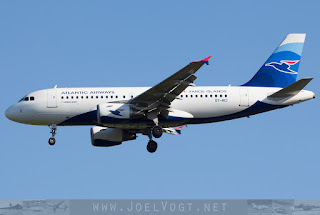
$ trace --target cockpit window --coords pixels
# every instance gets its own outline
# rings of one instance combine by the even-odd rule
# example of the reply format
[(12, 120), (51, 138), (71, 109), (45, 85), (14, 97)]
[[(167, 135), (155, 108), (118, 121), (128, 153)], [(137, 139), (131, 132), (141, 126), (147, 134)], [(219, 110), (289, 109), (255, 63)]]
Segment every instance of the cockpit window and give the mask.
[(23, 97), (23, 98), (19, 100), (19, 102), (24, 101), (34, 101), (35, 99), (35, 97), (33, 96), (30, 97), (27, 96)]
[(19, 100), (19, 102), (23, 101), (26, 97), (25, 95), (24, 97)]

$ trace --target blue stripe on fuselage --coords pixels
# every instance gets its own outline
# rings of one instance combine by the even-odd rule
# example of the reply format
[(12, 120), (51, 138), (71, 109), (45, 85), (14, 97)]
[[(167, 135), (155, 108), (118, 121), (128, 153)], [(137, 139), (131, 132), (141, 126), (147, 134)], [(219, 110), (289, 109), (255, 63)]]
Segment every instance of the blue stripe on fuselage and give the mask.
[(216, 117), (204, 118), (194, 118), (187, 124), (193, 124), (208, 123), (224, 121), (248, 116), (257, 114), (281, 108), (287, 107), (287, 105), (272, 105), (257, 101), (257, 102), (248, 108), (244, 110), (233, 114)]
[[(181, 124), (194, 124), (209, 123), (229, 120), (244, 117), (277, 109), (282, 108), (287, 106), (285, 105), (271, 105), (258, 101), (248, 108), (242, 111), (232, 114), (216, 117), (202, 118), (198, 118), (186, 119), (178, 117), (169, 117), (166, 119), (163, 117), (159, 117), (159, 123), (170, 122), (181, 122)], [(97, 121), (97, 110), (78, 115), (67, 120), (59, 124), (60, 126), (75, 125), (99, 125)], [(130, 120), (124, 119), (119, 119), (107, 117), (101, 120), (111, 124), (114, 123), (124, 124), (133, 123), (143, 124), (143, 123), (147, 124), (151, 126), (154, 125), (152, 121), (145, 118), (139, 118)]]

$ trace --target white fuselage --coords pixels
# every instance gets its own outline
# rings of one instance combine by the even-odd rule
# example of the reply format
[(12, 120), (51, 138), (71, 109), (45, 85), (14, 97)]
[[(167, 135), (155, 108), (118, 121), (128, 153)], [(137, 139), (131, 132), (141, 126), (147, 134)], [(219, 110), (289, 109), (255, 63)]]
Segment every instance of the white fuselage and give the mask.
[[(118, 87), (110, 88), (56, 88), (37, 91), (27, 95), (28, 101), (23, 100), (11, 106), (6, 112), (6, 116), (11, 120), (22, 123), (36, 125), (99, 125), (96, 117), (97, 105), (101, 104), (118, 102), (124, 103), (149, 89), (146, 87)], [(164, 127), (177, 126), (182, 124), (205, 123), (221, 121), (247, 116), (299, 103), (314, 98), (315, 94), (311, 91), (303, 90), (294, 96), (279, 100), (268, 100), (268, 96), (280, 90), (282, 88), (262, 87), (237, 87), (229, 86), (215, 87), (211, 86), (205, 87), (193, 87), (189, 87), (174, 100), (171, 105), (172, 113), (176, 110), (186, 112), (192, 116), (187, 120), (179, 120), (169, 121), (163, 120), (160, 122)], [(130, 128), (134, 129), (148, 126), (144, 121), (141, 122), (135, 121), (121, 124), (114, 123), (104, 125), (109, 127)], [(35, 99), (30, 100), (31, 96)], [(260, 103), (260, 105), (255, 104)]]

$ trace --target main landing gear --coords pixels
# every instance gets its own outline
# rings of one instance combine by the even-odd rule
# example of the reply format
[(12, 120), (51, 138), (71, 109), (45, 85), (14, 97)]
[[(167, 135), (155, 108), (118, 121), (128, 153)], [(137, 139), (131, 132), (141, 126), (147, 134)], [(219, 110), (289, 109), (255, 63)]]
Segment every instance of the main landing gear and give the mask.
[(162, 136), (163, 132), (163, 130), (161, 126), (154, 126), (152, 130), (152, 135), (156, 138), (160, 138)]
[(154, 153), (157, 149), (158, 145), (155, 141), (151, 140), (148, 142), (147, 149), (147, 151), (151, 153)]
[(147, 150), (148, 152), (153, 153), (157, 150), (158, 144), (154, 141), (152, 140), (152, 136), (156, 138), (160, 138), (162, 136), (163, 132), (163, 130), (161, 126), (154, 126), (153, 128), (149, 130), (148, 135), (149, 139), (150, 139), (147, 146)]
[(49, 145), (54, 145), (56, 141), (54, 137), (56, 134), (57, 126), (54, 124), (48, 127), (52, 130), (51, 131), (52, 136), (51, 139), (50, 137), (48, 141)]

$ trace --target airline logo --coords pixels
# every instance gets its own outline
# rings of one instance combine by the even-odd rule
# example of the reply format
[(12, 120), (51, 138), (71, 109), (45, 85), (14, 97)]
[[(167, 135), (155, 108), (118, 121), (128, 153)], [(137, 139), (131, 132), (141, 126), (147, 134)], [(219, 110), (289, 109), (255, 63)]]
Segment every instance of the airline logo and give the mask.
[(117, 116), (123, 116), (119, 113), (122, 113), (119, 111), (123, 111), (125, 109), (118, 109), (114, 111), (110, 110), (109, 111), (113, 114)]
[(280, 63), (276, 62), (273, 62), (265, 64), (265, 66), (270, 66), (277, 70), (281, 72), (292, 74), (296, 74), (298, 73), (290, 69), (290, 66), (294, 65), (300, 61), (298, 60), (281, 60)]

